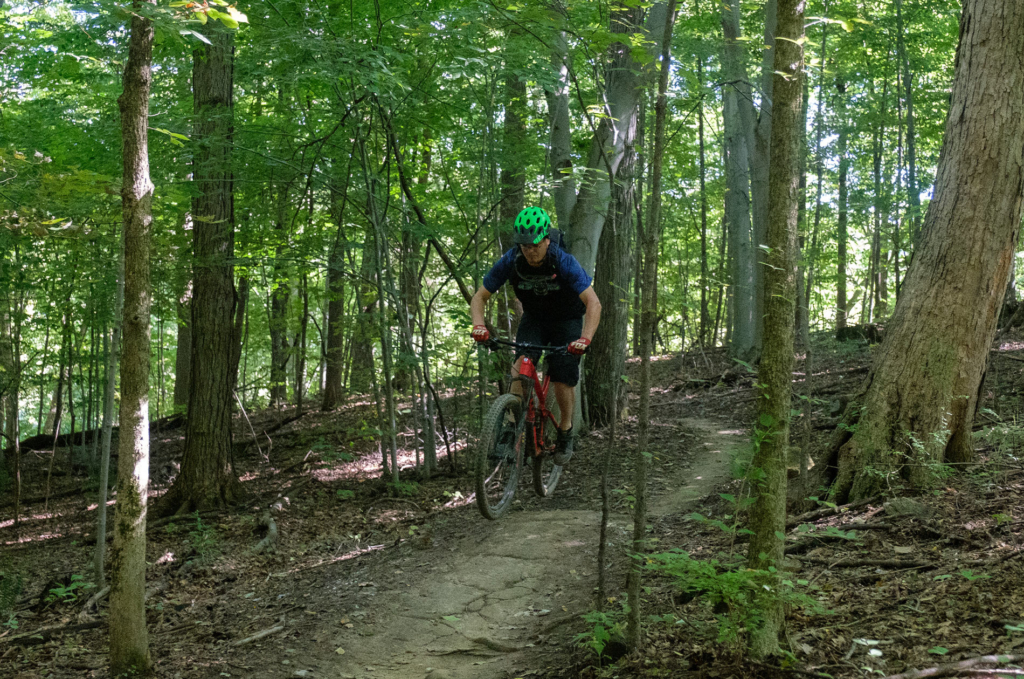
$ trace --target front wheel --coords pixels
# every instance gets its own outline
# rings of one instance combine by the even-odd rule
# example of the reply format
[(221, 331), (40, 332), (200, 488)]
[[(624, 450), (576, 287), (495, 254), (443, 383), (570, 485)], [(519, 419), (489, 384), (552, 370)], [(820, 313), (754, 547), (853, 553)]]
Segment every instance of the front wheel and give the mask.
[(522, 403), (519, 397), (513, 394), (503, 394), (495, 400), (484, 419), (476, 467), (476, 503), (484, 518), (494, 520), (506, 513), (511, 506), (515, 494), (522, 462), (525, 421), (522, 415)]
[(560, 478), (562, 467), (554, 463), (554, 450), (557, 437), (557, 427), (549, 418), (536, 425), (535, 434), (541, 447), (541, 451), (534, 451), (533, 438), (533, 432), (527, 432), (528, 444), (527, 449), (530, 454), (530, 462), (533, 473), (533, 485), (536, 494), (541, 497), (547, 497), (553, 494)]

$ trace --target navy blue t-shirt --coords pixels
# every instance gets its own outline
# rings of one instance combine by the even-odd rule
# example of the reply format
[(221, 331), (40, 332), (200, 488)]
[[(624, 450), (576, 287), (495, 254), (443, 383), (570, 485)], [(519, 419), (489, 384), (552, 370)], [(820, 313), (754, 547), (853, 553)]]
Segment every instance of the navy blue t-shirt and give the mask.
[(511, 282), (516, 296), (523, 305), (524, 312), (540, 319), (553, 320), (583, 317), (586, 308), (579, 296), (592, 284), (592, 279), (573, 256), (553, 242), (549, 244), (547, 255), (539, 267), (529, 266), (518, 245), (507, 251), (483, 278), (483, 285), (492, 295), (507, 281)]

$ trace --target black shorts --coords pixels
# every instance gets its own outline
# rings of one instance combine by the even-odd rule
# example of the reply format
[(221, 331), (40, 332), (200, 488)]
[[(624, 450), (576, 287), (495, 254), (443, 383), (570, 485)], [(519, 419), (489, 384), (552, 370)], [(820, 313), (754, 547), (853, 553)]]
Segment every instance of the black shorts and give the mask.
[[(526, 312), (521, 319), (516, 336), (516, 342), (544, 345), (565, 346), (581, 337), (583, 326), (583, 318), (570, 318), (555, 320), (538, 319)], [(569, 386), (575, 386), (579, 380), (579, 367), (580, 357), (565, 353), (551, 353), (548, 358), (548, 371), (553, 382), (563, 383)], [(528, 355), (535, 361), (539, 360), (540, 352), (528, 352), (517, 348), (516, 359), (523, 355)]]

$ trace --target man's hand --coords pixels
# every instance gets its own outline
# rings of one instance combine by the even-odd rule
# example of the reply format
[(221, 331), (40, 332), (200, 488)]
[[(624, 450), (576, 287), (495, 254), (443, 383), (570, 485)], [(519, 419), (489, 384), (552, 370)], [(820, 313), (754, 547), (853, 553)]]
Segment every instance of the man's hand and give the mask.
[(592, 340), (582, 337), (568, 344), (567, 350), (570, 354), (578, 356), (583, 355), (587, 350)]
[(471, 333), (473, 338), (477, 342), (486, 342), (490, 337), (489, 332), (485, 325), (474, 325)]

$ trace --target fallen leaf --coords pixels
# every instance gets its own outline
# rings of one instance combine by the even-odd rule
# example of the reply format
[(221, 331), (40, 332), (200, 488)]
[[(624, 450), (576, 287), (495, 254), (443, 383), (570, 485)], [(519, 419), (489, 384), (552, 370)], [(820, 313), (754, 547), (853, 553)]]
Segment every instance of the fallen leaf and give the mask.
[(339, 655), (343, 655), (345, 652), (346, 651), (342, 648), (340, 647), (335, 650), (335, 653)]

